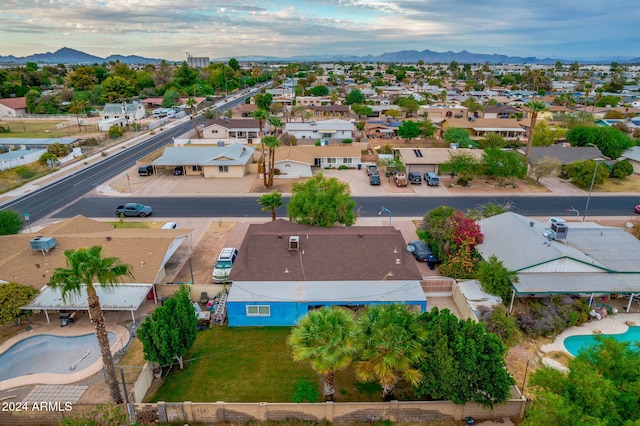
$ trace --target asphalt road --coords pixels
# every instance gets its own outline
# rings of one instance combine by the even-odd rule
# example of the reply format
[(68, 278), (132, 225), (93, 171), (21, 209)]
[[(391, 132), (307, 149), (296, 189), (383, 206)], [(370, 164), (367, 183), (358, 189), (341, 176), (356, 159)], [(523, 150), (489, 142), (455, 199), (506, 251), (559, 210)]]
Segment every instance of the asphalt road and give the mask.
[[(490, 202), (511, 203), (513, 212), (526, 216), (568, 216), (572, 214), (566, 210), (575, 207), (583, 215), (586, 197), (530, 196), (505, 197), (485, 196), (461, 197), (433, 197), (395, 196), (393, 197), (355, 197), (358, 215), (362, 217), (374, 217), (379, 215), (383, 205), (396, 217), (421, 217), (432, 208), (442, 205), (446, 205), (465, 211)], [(257, 196), (229, 197), (199, 197), (156, 197), (131, 199), (114, 197), (104, 198), (83, 198), (56, 213), (53, 217), (66, 218), (80, 214), (90, 217), (115, 217), (114, 208), (122, 203), (134, 201), (149, 205), (153, 208), (153, 216), (165, 218), (194, 217), (268, 217), (270, 213), (262, 211), (257, 202)], [(633, 216), (633, 208), (638, 202), (638, 196), (592, 196), (589, 205), (588, 216)], [(279, 217), (286, 217), (286, 210), (283, 205), (277, 212)], [(284, 205), (288, 202), (288, 197), (283, 197)], [(381, 216), (387, 217), (388, 213), (384, 211)]]
[[(145, 140), (122, 150), (115, 148), (109, 149), (106, 157), (95, 163), (62, 178), (47, 184), (31, 193), (8, 202), (2, 205), (1, 210), (12, 209), (24, 214), (29, 214), (29, 219), (34, 222), (41, 219), (79, 199), (100, 185), (133, 166), (136, 161), (166, 145), (173, 144), (173, 138), (179, 136), (192, 129), (193, 125), (192, 121), (187, 121), (156, 135), (152, 136)], [(216, 109), (222, 112), (239, 104), (259, 89), (257, 88), (236, 98), (223, 103), (218, 103)]]

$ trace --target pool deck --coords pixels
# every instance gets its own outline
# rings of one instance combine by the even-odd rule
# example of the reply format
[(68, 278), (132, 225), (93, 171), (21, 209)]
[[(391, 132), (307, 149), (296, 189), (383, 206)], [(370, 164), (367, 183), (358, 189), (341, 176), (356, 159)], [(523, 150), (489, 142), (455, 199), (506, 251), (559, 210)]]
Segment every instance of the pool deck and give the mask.
[(563, 352), (572, 356), (566, 349), (564, 345), (565, 338), (575, 335), (610, 334), (623, 334), (628, 330), (629, 326), (627, 323), (640, 326), (640, 313), (619, 313), (600, 320), (593, 320), (581, 326), (570, 327), (558, 335), (554, 341), (541, 347), (541, 351), (547, 354), (551, 352)]
[[(4, 390), (24, 386), (39, 384), (66, 384), (73, 383), (86, 378), (100, 371), (102, 367), (102, 360), (101, 358), (89, 367), (70, 374), (41, 373), (22, 376), (0, 381), (0, 390)], [(0, 346), (0, 355), (16, 343), (22, 340), (33, 336), (46, 334), (50, 335), (70, 337), (95, 333), (93, 326), (88, 321), (84, 321), (60, 328), (59, 321), (42, 324), (34, 324), (30, 330), (21, 333), (9, 339)], [(106, 324), (107, 331), (112, 332), (116, 335), (116, 340), (111, 346), (112, 353), (119, 351), (129, 340), (129, 332), (126, 327), (116, 324)]]

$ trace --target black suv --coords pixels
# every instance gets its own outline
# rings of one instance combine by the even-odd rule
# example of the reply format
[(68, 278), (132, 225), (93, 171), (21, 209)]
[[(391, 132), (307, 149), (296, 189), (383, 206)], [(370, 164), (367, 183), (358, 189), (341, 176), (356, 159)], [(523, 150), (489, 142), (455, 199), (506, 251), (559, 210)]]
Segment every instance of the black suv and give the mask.
[(149, 176), (153, 174), (154, 170), (152, 165), (141, 165), (138, 170), (139, 175), (142, 176)]
[(407, 177), (408, 177), (409, 182), (412, 184), (421, 184), (422, 182), (422, 178), (420, 173), (418, 172), (410, 172)]

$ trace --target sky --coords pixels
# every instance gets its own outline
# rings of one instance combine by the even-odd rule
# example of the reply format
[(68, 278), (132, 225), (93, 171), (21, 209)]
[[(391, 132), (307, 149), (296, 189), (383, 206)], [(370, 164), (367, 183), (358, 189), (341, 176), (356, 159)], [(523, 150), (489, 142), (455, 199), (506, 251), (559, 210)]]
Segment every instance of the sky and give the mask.
[(2, 0), (0, 6), (0, 55), (24, 56), (55, 51), (65, 46), (104, 58), (112, 54), (133, 55), (171, 60), (185, 60), (187, 54), (215, 58), (241, 57), (251, 55), (286, 57), (303, 55), (332, 54), (365, 56), (405, 50), (459, 51), (527, 57), (573, 59), (635, 58), (640, 56), (640, 5), (633, 0), (346, 0), (97, 0)]

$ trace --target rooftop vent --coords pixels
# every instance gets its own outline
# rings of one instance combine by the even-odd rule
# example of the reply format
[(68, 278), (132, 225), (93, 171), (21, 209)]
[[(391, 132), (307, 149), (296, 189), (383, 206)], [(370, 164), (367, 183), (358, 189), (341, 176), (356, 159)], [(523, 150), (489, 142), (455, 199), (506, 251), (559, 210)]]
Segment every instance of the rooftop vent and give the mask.
[(288, 250), (292, 250), (294, 251), (299, 250), (300, 243), (299, 242), (300, 239), (299, 236), (291, 236), (289, 237)]
[(566, 239), (568, 232), (568, 226), (564, 223), (552, 223), (551, 225), (551, 229), (555, 234), (555, 239), (562, 240)]

